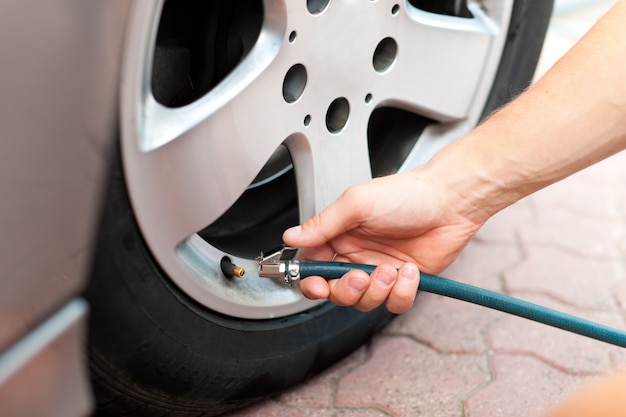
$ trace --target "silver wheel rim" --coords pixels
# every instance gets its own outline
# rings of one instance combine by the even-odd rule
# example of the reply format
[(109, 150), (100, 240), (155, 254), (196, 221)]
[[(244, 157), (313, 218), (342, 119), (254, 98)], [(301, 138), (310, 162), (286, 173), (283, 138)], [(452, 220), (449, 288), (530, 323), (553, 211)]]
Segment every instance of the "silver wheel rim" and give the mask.
[[(403, 2), (380, 0), (354, 2), (263, 0), (262, 26), (252, 49), (219, 84), (193, 102), (179, 107), (167, 107), (156, 100), (151, 85), (155, 44), (163, 0), (136, 0), (130, 21), (121, 87), (121, 135), (124, 170), (134, 213), (146, 242), (159, 266), (183, 292), (208, 308), (230, 316), (255, 319), (281, 317), (309, 309), (319, 304), (276, 282), (257, 278), (254, 258), (236, 255), (208, 242), (197, 234), (222, 216), (249, 187), (283, 174), (288, 166), (260, 179), (256, 176), (281, 146), (288, 150), (294, 167), (300, 219), (308, 218), (338, 197), (350, 185), (372, 177), (367, 136), (369, 120), (376, 108), (393, 107), (433, 119), (395, 168), (403, 172), (425, 162), (442, 148), (470, 130), (479, 119), (497, 70), (514, 1), (470, 3), (471, 19), (430, 13)], [(226, 255), (247, 270), (243, 280), (226, 279), (220, 271), (219, 262)], [(278, 189), (266, 196), (271, 202)]]

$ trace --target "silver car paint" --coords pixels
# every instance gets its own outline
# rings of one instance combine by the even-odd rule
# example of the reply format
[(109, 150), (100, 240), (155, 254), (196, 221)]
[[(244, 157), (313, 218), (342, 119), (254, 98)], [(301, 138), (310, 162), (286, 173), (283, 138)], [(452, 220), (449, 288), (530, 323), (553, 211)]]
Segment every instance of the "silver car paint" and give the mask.
[[(73, 316), (64, 321), (62, 312), (79, 293), (86, 281), (86, 271), (92, 247), (92, 232), (97, 220), (100, 198), (106, 176), (105, 168), (111, 146), (117, 134), (117, 102), (121, 51), (130, 1), (85, 1), (69, 0), (47, 1), (25, 0), (3, 0), (0, 5), (0, 124), (3, 133), (0, 142), (0, 358), (30, 340), (28, 333), (35, 333), (54, 324), (60, 337), (68, 337), (77, 329), (84, 333), (83, 321)], [(54, 367), (38, 368), (38, 376), (29, 386), (17, 385), (35, 393), (44, 388), (41, 384), (86, 384), (78, 373), (68, 375), (69, 380), (58, 381), (54, 376)], [(82, 359), (77, 353), (79, 346), (55, 352), (70, 370)], [(14, 386), (0, 382), (0, 392), (3, 397), (19, 398)], [(67, 343), (75, 345), (83, 342), (84, 336), (70, 336)], [(35, 400), (23, 395), (25, 401)], [(42, 353), (46, 346), (39, 346)]]

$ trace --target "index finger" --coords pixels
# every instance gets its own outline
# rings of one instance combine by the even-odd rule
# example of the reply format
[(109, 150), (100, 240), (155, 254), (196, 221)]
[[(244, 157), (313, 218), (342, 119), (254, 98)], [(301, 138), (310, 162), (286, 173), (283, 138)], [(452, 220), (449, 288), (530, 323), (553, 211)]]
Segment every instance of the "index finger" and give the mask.
[(337, 236), (353, 228), (360, 218), (360, 206), (354, 202), (361, 199), (349, 197), (354, 192), (352, 187), (345, 192), (335, 201), (319, 213), (309, 219), (299, 226), (296, 226), (286, 230), (283, 234), (283, 241), (291, 246), (308, 248), (320, 246)]

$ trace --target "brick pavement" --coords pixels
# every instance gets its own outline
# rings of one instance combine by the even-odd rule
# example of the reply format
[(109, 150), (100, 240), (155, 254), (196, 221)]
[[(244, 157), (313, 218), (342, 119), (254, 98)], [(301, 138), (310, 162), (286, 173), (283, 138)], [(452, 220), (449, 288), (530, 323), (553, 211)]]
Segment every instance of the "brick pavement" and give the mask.
[[(399, 317), (369, 343), (330, 369), (289, 391), (234, 414), (229, 417), (406, 417), (410, 416), (455, 417), (539, 416), (553, 405), (606, 372), (626, 367), (626, 351), (540, 324), (431, 294), (422, 293), (411, 311)], [(442, 275), (505, 293), (609, 325), (626, 329), (626, 153), (621, 153), (538, 193), (501, 212), (487, 223), (453, 265)], [(578, 13), (557, 17), (546, 42), (546, 50), (539, 69), (540, 74), (574, 43), (613, 1), (592, 2)]]
[[(532, 322), (436, 295), (421, 293), (413, 310), (399, 317), (369, 343), (326, 372), (285, 393), (232, 415), (236, 417), (262, 416), (377, 417), (439, 416), (450, 417), (538, 416), (554, 404), (599, 375), (626, 366), (626, 355), (621, 349)], [(614, 326), (625, 328), (626, 288), (625, 269), (626, 237), (626, 153), (621, 153), (507, 208), (488, 222), (454, 264), (442, 275), (509, 294)]]

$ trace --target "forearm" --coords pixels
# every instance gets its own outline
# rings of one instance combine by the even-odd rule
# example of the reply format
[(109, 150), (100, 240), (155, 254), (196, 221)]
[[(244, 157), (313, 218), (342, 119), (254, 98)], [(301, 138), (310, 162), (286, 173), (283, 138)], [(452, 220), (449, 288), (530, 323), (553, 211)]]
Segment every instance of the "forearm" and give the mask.
[(426, 170), (438, 177), (443, 183), (465, 199), (469, 206), (480, 207), (480, 212), (471, 214), (480, 222), (521, 198), (617, 152), (626, 147), (626, 35), (623, 30), (626, 20), (626, 0), (622, 0), (560, 61), (538, 82), (510, 104), (492, 116), (468, 136), (442, 152), (427, 165)]

